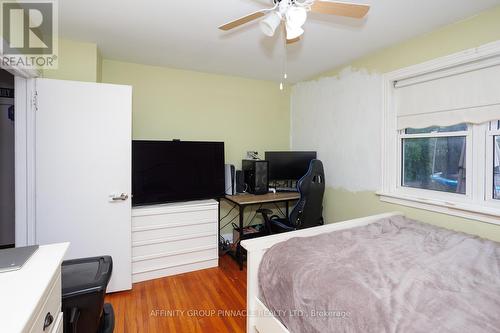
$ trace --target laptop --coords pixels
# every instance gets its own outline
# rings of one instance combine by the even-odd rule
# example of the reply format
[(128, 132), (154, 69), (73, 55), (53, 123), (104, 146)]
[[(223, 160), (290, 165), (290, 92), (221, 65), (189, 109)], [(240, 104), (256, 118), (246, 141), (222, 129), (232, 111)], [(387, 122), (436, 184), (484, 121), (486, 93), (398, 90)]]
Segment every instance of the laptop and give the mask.
[(22, 268), (22, 267), (29, 259), (38, 249), (39, 245), (32, 246), (13, 248), (8, 249), (0, 250), (0, 273), (18, 270)]

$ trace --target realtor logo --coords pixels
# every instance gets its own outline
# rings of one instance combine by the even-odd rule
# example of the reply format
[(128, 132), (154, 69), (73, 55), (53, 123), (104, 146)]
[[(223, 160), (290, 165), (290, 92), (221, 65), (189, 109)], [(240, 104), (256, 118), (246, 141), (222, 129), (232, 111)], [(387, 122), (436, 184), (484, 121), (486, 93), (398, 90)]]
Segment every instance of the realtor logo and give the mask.
[(46, 0), (12, 1), (0, 0), (1, 6), (1, 35), (3, 39), (3, 45), (1, 45), (2, 65), (9, 67), (15, 66), (24, 67), (32, 67), (40, 69), (52, 69), (56, 68), (57, 62), (57, 5), (56, 0)]

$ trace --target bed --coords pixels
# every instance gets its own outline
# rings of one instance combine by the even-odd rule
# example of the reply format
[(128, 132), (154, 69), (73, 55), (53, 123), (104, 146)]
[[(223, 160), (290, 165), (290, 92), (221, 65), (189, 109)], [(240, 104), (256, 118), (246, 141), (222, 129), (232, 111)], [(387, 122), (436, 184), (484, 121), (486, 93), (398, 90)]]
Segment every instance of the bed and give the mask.
[(451, 332), (500, 332), (500, 244), (468, 235), (439, 228), (407, 219), (400, 212), (378, 215), (277, 235), (242, 242), (242, 246), (248, 251), (247, 282), (247, 332), (271, 333), (304, 332), (426, 332), (430, 331)]

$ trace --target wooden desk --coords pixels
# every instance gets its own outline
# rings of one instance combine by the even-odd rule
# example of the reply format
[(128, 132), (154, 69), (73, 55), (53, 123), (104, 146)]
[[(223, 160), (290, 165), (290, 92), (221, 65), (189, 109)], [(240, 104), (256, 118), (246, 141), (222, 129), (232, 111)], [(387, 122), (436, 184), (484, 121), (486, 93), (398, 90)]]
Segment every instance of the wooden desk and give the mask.
[(269, 193), (261, 195), (248, 194), (234, 195), (226, 195), (225, 199), (237, 205), (249, 205), (265, 203), (269, 203), (286, 202), (294, 200), (298, 200), (300, 198), (300, 194), (297, 192), (279, 192), (277, 193)]
[(239, 243), (243, 236), (244, 220), (244, 211), (247, 206), (269, 203), (279, 203), (284, 202), (286, 205), (286, 216), (289, 216), (289, 202), (297, 200), (301, 197), (298, 192), (279, 192), (277, 193), (269, 193), (261, 195), (248, 194), (230, 195), (226, 195), (224, 199), (238, 206), (239, 210), (239, 238), (236, 250), (235, 256), (240, 268), (240, 270), (243, 269), (243, 251)]

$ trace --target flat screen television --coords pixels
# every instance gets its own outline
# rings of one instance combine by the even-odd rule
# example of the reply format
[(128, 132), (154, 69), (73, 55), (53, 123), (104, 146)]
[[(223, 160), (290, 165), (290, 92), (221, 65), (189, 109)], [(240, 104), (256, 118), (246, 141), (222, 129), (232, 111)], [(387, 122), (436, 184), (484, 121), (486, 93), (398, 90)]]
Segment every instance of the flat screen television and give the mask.
[(317, 158), (317, 153), (314, 151), (275, 151), (273, 152), (265, 152), (265, 160), (267, 160), (269, 164), (269, 178), (271, 181), (292, 180), (298, 180), (305, 175), (309, 167), (310, 161)]
[(136, 206), (185, 201), (217, 198), (223, 196), (225, 191), (224, 156), (224, 142), (156, 141), (133, 140), (132, 145), (132, 205)]

